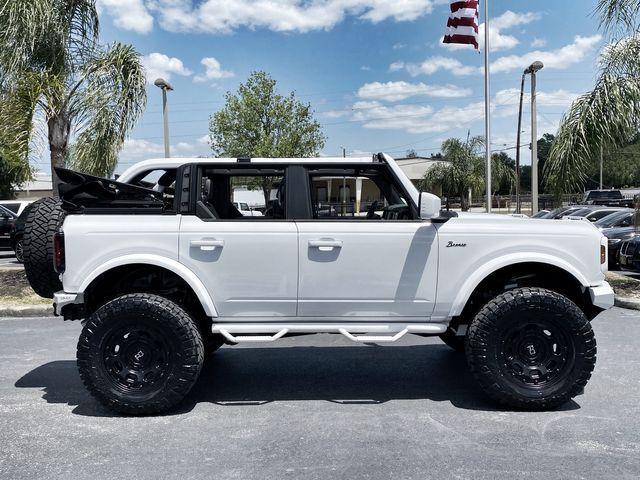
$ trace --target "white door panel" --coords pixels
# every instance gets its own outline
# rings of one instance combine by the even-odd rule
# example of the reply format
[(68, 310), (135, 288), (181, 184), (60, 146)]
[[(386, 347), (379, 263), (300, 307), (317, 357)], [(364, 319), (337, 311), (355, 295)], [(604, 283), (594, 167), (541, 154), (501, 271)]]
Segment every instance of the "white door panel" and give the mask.
[(192, 270), (204, 283), (221, 317), (270, 317), (296, 316), (297, 302), (298, 253), (297, 230), (295, 223), (283, 221), (204, 221), (195, 216), (183, 216), (180, 229), (180, 262)]
[(313, 221), (309, 222), (298, 222), (300, 263), (298, 312), (299, 316), (422, 317), (429, 317), (434, 309), (437, 275), (437, 253), (436, 230), (430, 223), (416, 222)]

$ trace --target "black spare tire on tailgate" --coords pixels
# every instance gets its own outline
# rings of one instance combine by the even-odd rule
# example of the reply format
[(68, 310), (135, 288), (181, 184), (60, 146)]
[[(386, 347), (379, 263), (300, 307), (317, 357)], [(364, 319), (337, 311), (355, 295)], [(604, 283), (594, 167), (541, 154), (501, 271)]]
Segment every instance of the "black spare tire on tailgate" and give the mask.
[(60, 228), (66, 214), (63, 210), (61, 200), (55, 197), (46, 197), (35, 201), (27, 217), (23, 241), (24, 255), (24, 266), (28, 281), (35, 292), (39, 295), (46, 298), (52, 298), (55, 292), (62, 290), (62, 284), (59, 278), (59, 274), (55, 272), (53, 260), (54, 251), (53, 244), (53, 236)]

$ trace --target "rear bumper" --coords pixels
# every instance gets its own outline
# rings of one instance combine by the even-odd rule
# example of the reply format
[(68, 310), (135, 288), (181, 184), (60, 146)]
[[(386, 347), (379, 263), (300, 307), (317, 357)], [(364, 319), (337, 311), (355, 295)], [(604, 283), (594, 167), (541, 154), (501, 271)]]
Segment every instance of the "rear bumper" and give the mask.
[(601, 285), (588, 288), (591, 301), (594, 306), (605, 310), (613, 307), (615, 302), (615, 296), (614, 292), (612, 288), (608, 282), (603, 282)]
[(63, 308), (68, 305), (83, 304), (83, 295), (74, 293), (67, 293), (63, 291), (55, 292), (53, 298), (54, 314), (61, 317)]

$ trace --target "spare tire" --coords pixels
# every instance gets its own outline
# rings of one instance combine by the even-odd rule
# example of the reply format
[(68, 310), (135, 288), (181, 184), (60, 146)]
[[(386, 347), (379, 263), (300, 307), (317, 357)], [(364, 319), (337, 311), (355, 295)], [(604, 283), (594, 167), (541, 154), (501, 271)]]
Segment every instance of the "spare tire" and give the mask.
[(62, 204), (59, 198), (53, 197), (46, 197), (35, 201), (27, 217), (23, 242), (24, 266), (27, 278), (33, 290), (40, 296), (46, 298), (52, 298), (55, 292), (62, 290), (62, 284), (59, 278), (59, 274), (55, 272), (53, 260), (54, 251), (53, 246), (53, 236), (60, 228), (66, 214), (62, 209)]

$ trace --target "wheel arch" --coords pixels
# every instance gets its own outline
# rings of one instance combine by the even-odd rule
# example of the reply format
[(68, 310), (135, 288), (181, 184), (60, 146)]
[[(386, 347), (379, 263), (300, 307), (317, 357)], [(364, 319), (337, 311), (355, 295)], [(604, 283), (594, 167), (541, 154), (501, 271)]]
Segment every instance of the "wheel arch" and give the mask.
[(504, 290), (499, 284), (512, 278), (530, 277), (531, 284), (526, 285), (544, 288), (566, 295), (589, 315), (589, 307), (594, 308), (588, 301), (586, 289), (590, 285), (586, 277), (575, 268), (567, 262), (559, 258), (543, 254), (536, 254), (535, 256), (519, 257), (515, 258), (508, 256), (492, 261), (483, 268), (477, 270), (466, 280), (455, 299), (452, 308), (451, 317), (459, 317), (469, 313), (474, 307), (473, 302), (498, 290), (498, 294)]
[(85, 277), (78, 291), (86, 297), (101, 283), (114, 276), (118, 278), (121, 274), (132, 270), (145, 271), (145, 270), (172, 275), (180, 279), (198, 301), (201, 308), (206, 316), (216, 318), (218, 314), (213, 299), (200, 279), (189, 269), (177, 261), (168, 258), (152, 255), (131, 255), (112, 259), (95, 269)]

